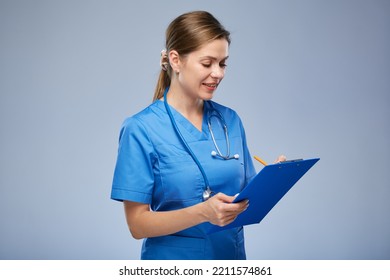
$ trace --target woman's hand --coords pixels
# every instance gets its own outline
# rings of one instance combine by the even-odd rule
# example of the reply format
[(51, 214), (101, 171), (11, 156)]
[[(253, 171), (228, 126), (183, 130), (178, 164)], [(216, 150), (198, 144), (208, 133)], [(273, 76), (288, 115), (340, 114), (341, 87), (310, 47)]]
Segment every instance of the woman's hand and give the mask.
[(218, 193), (206, 201), (204, 203), (204, 215), (206, 216), (206, 220), (212, 224), (220, 226), (224, 226), (234, 221), (237, 216), (241, 213), (246, 210), (249, 205), (248, 200), (246, 200), (236, 203), (232, 203), (236, 196), (229, 196), (222, 193)]
[(287, 160), (286, 156), (282, 155), (280, 155), (274, 162), (274, 163), (278, 163), (283, 162)]

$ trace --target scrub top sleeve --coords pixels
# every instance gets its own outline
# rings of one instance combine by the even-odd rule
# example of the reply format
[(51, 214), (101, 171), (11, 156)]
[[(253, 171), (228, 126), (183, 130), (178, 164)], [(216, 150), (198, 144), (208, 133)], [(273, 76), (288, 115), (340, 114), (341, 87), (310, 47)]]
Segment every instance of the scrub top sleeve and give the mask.
[(118, 153), (114, 174), (111, 195), (112, 199), (120, 201), (127, 200), (142, 203), (150, 204), (152, 199), (152, 195), (154, 183), (153, 165), (154, 149), (152, 144), (148, 136), (147, 131), (140, 121), (137, 118), (133, 117), (126, 120), (123, 125), (120, 133)]
[(245, 177), (245, 187), (249, 182), (256, 174), (256, 172), (251, 155), (247, 145), (245, 130), (243, 126), (241, 119), (240, 121), (240, 125), (242, 141), (244, 156)]

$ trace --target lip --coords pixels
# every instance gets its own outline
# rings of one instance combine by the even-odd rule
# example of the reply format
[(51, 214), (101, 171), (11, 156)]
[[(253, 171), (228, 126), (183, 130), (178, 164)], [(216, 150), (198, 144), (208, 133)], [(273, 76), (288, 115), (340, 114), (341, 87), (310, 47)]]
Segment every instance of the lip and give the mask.
[(201, 84), (209, 90), (209, 91), (213, 91), (217, 89), (218, 85), (218, 83), (214, 82), (210, 83), (203, 83)]

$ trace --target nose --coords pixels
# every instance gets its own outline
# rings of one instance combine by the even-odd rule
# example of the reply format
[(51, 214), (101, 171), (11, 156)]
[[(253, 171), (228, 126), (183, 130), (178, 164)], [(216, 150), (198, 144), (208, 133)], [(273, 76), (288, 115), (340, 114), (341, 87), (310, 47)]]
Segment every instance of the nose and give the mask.
[(217, 79), (222, 79), (224, 77), (225, 69), (221, 67), (217, 66), (215, 67), (214, 67), (211, 73), (211, 77)]

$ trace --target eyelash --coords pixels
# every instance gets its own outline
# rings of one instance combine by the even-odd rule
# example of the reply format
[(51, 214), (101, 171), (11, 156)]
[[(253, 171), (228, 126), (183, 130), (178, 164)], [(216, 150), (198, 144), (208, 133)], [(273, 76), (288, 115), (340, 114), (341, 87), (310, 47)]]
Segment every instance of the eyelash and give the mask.
[[(223, 68), (227, 67), (227, 65), (228, 64), (222, 63), (219, 65)], [(211, 67), (211, 64), (202, 64), (203, 66), (207, 68)]]

